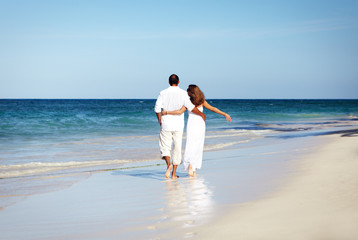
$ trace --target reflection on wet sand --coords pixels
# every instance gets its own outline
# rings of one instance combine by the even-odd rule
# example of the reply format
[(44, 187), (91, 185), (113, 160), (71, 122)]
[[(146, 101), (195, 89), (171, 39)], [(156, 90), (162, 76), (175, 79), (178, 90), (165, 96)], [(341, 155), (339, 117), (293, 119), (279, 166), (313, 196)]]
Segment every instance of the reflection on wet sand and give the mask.
[(165, 215), (166, 223), (166, 228), (172, 230), (177, 231), (179, 235), (184, 234), (186, 238), (196, 235), (193, 233), (187, 231), (189, 231), (188, 227), (201, 225), (208, 221), (213, 214), (213, 207), (212, 192), (205, 183), (204, 177), (196, 177), (194, 178), (182, 178), (175, 180), (166, 180), (165, 183), (167, 190), (164, 198), (166, 202), (166, 205), (163, 210)]

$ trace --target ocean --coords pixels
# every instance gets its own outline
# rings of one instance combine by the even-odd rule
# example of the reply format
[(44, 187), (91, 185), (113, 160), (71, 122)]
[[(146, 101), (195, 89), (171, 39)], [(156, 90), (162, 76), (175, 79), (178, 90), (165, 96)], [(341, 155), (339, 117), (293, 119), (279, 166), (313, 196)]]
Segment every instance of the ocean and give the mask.
[[(9, 205), (24, 197), (34, 194), (51, 191), (68, 186), (99, 171), (105, 171), (130, 167), (139, 167), (154, 163), (160, 165), (165, 164), (160, 158), (158, 143), (158, 137), (160, 129), (154, 110), (155, 99), (85, 99), (81, 100), (73, 99), (44, 100), (32, 99), (1, 99), (0, 107), (0, 209)], [(223, 116), (205, 110), (207, 130), (204, 151), (222, 151), (230, 149), (253, 148), (277, 139), (304, 137), (335, 133), (351, 127), (357, 127), (358, 117), (358, 100), (247, 100), (225, 99), (211, 99), (207, 101), (212, 105), (231, 115), (232, 122), (227, 122)], [(185, 146), (185, 135), (183, 146)]]

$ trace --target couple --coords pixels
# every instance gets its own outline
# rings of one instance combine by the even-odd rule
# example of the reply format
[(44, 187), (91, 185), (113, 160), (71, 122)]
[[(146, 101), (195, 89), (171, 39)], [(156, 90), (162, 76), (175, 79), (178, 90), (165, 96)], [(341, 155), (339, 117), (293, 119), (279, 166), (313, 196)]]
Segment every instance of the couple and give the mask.
[(189, 85), (187, 92), (178, 87), (180, 81), (178, 75), (172, 74), (169, 78), (170, 87), (160, 92), (155, 105), (155, 111), (161, 128), (159, 140), (160, 151), (162, 158), (166, 161), (167, 167), (165, 175), (166, 179), (170, 177), (170, 172), (172, 169), (172, 178), (175, 179), (179, 177), (176, 174), (177, 167), (181, 162), (182, 137), (184, 126), (184, 113), (187, 108), (189, 111), (189, 116), (187, 126), (187, 135), (185, 151), (183, 163), (185, 168), (189, 172), (189, 176), (196, 176), (196, 170), (201, 168), (205, 134), (205, 121), (206, 117), (203, 111), (203, 107), (222, 115), (229, 121), (232, 121), (229, 115), (210, 105), (205, 100), (204, 95), (196, 85)]

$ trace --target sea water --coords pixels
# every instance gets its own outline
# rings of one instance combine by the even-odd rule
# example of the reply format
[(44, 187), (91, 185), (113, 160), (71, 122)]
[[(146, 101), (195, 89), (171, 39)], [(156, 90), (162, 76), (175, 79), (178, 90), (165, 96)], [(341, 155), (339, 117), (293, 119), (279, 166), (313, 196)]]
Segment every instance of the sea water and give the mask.
[[(81, 100), (60, 99), (56, 100), (18, 99), (2, 99), (0, 104), (0, 208), (5, 207), (14, 202), (20, 197), (42, 192), (51, 191), (68, 186), (75, 182), (96, 172), (123, 168), (135, 164), (140, 167), (155, 161), (163, 165), (159, 155), (158, 138), (160, 128), (154, 111), (155, 99), (99, 100), (95, 99)], [(358, 119), (358, 100), (246, 100), (212, 99), (207, 101), (212, 105), (231, 115), (232, 122), (227, 122), (223, 116), (205, 110), (207, 128), (204, 151), (217, 151), (254, 147), (276, 139), (302, 137), (333, 133), (349, 128), (357, 127)], [(185, 134), (183, 148), (185, 145)]]

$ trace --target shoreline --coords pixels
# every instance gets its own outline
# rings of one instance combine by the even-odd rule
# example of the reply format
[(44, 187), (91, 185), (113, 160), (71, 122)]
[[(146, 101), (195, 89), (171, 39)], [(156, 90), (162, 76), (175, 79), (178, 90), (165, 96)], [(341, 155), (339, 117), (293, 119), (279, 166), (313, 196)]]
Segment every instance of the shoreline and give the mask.
[(341, 135), (337, 134), (320, 137), (329, 140), (312, 153), (304, 156), (296, 162), (296, 169), (284, 185), (277, 190), (260, 199), (244, 203), (235, 204), (229, 213), (205, 226), (198, 228), (195, 235), (195, 239), (243, 239), (247, 240), (254, 239), (267, 239), (271, 240), (284, 239), (339, 239), (352, 240), (358, 238), (358, 160), (358, 144), (357, 129), (342, 131)]

